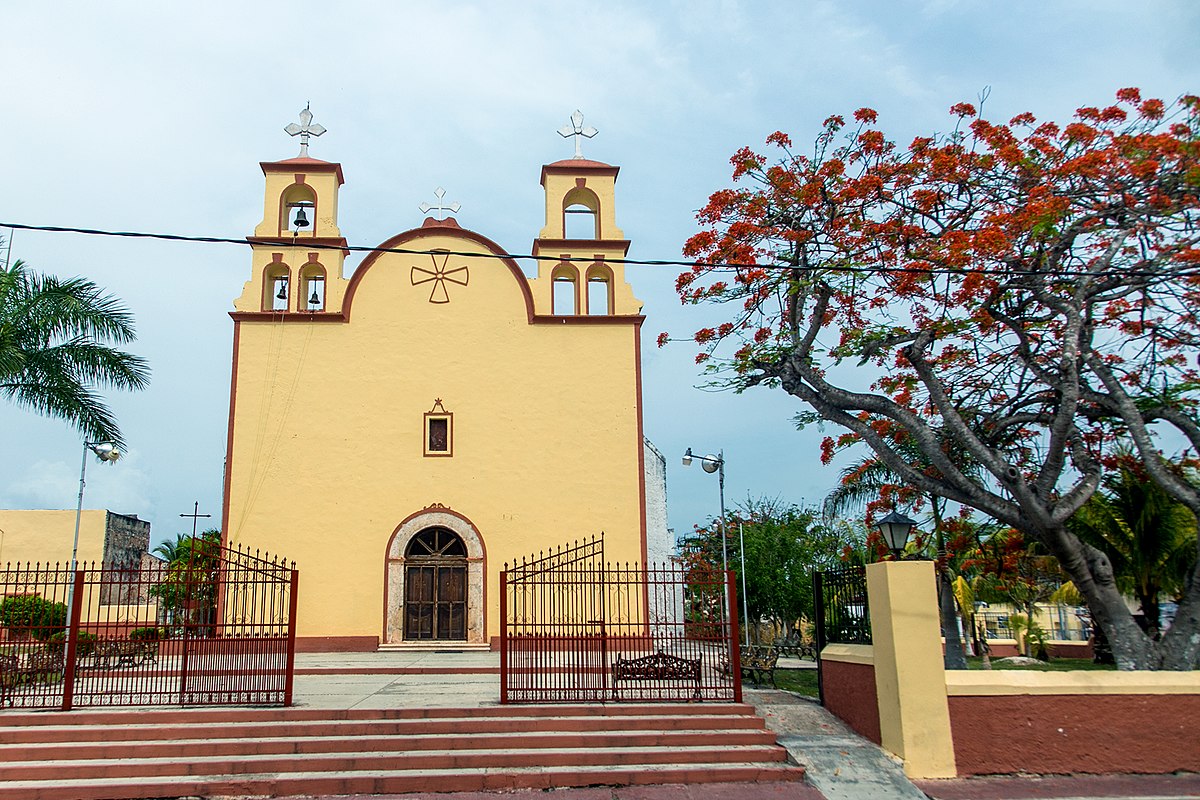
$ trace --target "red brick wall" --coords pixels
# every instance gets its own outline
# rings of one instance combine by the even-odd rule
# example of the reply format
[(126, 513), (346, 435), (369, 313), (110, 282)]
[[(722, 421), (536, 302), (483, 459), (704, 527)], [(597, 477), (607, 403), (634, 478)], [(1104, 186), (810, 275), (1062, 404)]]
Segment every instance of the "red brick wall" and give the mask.
[(873, 666), (869, 665), (828, 660), (822, 660), (821, 664), (824, 704), (827, 709), (847, 723), (854, 730), (877, 744), (881, 742), (880, 724)]
[(950, 696), (949, 705), (957, 769), (960, 775), (1016, 773), (1168, 773), (1177, 771), (1200, 772), (1200, 695), (1108, 695)]

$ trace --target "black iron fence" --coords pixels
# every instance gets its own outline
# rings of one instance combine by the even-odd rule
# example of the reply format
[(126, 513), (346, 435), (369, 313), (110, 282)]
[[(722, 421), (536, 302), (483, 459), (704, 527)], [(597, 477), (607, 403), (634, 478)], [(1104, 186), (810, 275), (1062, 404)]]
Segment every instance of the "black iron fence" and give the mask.
[(658, 565), (606, 564), (601, 537), (506, 566), (501, 576), (501, 702), (741, 701), (741, 689), (737, 633), (736, 598), (731, 574), (672, 563)]
[(294, 662), (297, 573), (293, 565), (266, 555), (196, 539), (189, 559), (134, 569), (80, 563), (75, 570), (63, 565), (8, 565), (0, 570), (0, 707), (62, 708), (106, 706), (263, 704), (290, 705)]
[(840, 569), (814, 573), (815, 625), (818, 650), (831, 643), (859, 644), (871, 644), (870, 617), (865, 567), (853, 566)]

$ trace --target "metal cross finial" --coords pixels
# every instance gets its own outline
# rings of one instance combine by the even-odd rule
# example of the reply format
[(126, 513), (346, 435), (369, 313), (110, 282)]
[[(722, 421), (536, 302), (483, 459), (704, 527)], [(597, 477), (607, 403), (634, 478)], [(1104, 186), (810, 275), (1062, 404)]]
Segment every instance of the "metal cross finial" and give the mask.
[(584, 114), (577, 109), (570, 117), (570, 123), (557, 131), (564, 138), (575, 137), (575, 159), (583, 159), (583, 155), (581, 149), (581, 137), (590, 138), (594, 137), (599, 131), (591, 126), (583, 127)]
[(418, 208), (423, 213), (429, 213), (431, 210), (439, 213), (446, 212), (450, 214), (457, 214), (462, 205), (456, 202), (446, 204), (445, 199), (446, 191), (440, 186), (435, 189), (434, 194), (437, 201), (437, 205), (432, 205), (428, 203), (422, 203)]
[(306, 103), (305, 109), (300, 112), (299, 116), (301, 124), (291, 123), (285, 127), (285, 131), (291, 136), (300, 136), (301, 147), (299, 157), (304, 158), (308, 157), (309, 136), (314, 136), (318, 137), (327, 131), (322, 125), (312, 123), (313, 115), (310, 110), (310, 104)]

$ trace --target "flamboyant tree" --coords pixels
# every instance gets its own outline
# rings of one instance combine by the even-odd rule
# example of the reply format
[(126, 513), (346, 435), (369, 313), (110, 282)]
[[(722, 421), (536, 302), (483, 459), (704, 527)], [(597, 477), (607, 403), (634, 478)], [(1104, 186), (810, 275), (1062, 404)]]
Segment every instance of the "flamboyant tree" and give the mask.
[[(697, 332), (698, 360), (722, 371), (731, 387), (778, 386), (849, 432), (824, 444), (826, 460), (839, 448), (863, 442), (906, 486), (977, 509), (1045, 546), (1079, 589), (1123, 669), (1193, 669), (1200, 656), (1200, 576), (1194, 570), (1172, 629), (1156, 642), (1139, 630), (1123, 600), (1107, 556), (1070, 533), (1065, 523), (1096, 491), (1119, 440), (1131, 443), (1149, 478), (1195, 513), (1200, 511), (1200, 492), (1168, 468), (1163, 455), (1181, 443), (1200, 452), (1200, 377), (1195, 360), (1200, 332), (1200, 99), (1187, 95), (1171, 106), (1124, 88), (1112, 107), (1080, 109), (1070, 124), (1040, 123), (1026, 112), (1004, 124), (988, 121), (966, 102), (950, 108), (955, 130), (897, 145), (876, 127), (876, 112), (861, 108), (849, 128), (841, 117), (829, 117), (809, 153), (798, 152), (784, 133), (771, 134), (772, 159), (744, 148), (732, 158), (735, 187), (716, 191), (698, 215), (703, 229), (689, 240), (684, 252), (698, 262), (676, 282), (684, 303), (727, 303), (726, 322)], [(978, 469), (972, 475), (945, 451), (946, 440)], [(924, 455), (919, 465), (903, 454), (914, 446)]]

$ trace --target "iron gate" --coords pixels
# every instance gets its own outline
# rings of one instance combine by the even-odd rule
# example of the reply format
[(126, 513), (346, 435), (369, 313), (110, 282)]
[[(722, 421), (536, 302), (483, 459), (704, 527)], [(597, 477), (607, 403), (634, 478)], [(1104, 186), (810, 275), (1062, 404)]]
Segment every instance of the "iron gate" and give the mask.
[(814, 622), (818, 670), (818, 689), (823, 703), (823, 686), (820, 654), (825, 645), (833, 643), (854, 644), (871, 644), (872, 640), (865, 566), (848, 566), (837, 570), (815, 572), (813, 581), (815, 618)]
[(186, 559), (138, 568), (120, 568), (109, 565), (8, 565), (0, 574), (0, 707), (39, 708), (154, 705), (290, 705), (294, 664), (297, 575), (294, 564), (261, 553), (221, 546), (219, 542), (196, 538)]
[(643, 566), (605, 563), (602, 537), (569, 545), (504, 568), (501, 577), (501, 702), (741, 701), (736, 604), (732, 574), (673, 563)]

